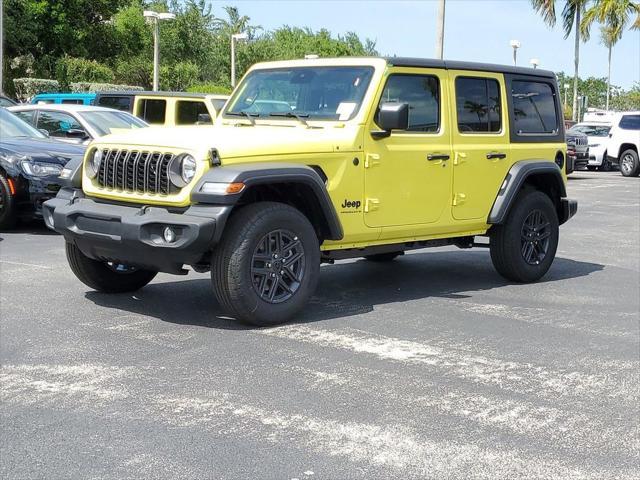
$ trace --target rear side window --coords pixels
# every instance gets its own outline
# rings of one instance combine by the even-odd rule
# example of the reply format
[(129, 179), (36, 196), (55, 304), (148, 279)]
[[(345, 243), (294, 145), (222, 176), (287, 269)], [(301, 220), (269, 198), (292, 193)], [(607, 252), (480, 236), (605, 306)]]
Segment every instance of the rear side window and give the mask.
[(132, 111), (132, 98), (127, 96), (101, 96), (98, 100), (98, 105), (119, 110), (130, 112)]
[[(204, 123), (211, 124), (212, 120), (204, 102), (200, 101), (176, 101), (176, 124), (181, 125)], [(202, 115), (202, 117), (198, 116)]]
[(618, 126), (622, 129), (629, 130), (640, 130), (640, 115), (623, 115)]
[(141, 99), (139, 106), (139, 116), (149, 123), (152, 124), (165, 124), (166, 102), (167, 101), (158, 99)]
[(379, 103), (407, 103), (409, 107), (409, 122), (408, 131), (423, 132), (435, 132), (439, 131), (440, 107), (439, 82), (437, 77), (425, 75), (415, 75), (398, 74), (389, 76)]
[(25, 121), (34, 126), (35, 126), (35, 110), (30, 110), (32, 111), (26, 111), (12, 112), (15, 114), (20, 118)]
[(499, 84), (496, 79), (460, 77), (456, 79), (456, 97), (458, 130), (462, 133), (495, 133), (502, 131), (501, 118), (501, 103)]
[(531, 81), (523, 81), (515, 80), (512, 83), (513, 115), (513, 122), (516, 134), (520, 135), (535, 134), (553, 134), (557, 133), (559, 124), (553, 91), (551, 85), (547, 83)]

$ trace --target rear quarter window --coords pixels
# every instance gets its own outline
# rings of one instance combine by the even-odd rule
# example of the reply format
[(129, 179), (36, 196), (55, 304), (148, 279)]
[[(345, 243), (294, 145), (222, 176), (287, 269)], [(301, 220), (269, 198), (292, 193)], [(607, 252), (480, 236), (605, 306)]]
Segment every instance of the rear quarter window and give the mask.
[(166, 105), (166, 101), (159, 99), (141, 99), (138, 108), (138, 116), (151, 124), (165, 124)]
[(514, 80), (512, 83), (512, 112), (511, 112), (516, 135), (552, 135), (558, 132), (559, 124), (553, 90), (549, 83), (533, 81)]
[(623, 115), (618, 126), (622, 129), (627, 130), (640, 130), (640, 115)]

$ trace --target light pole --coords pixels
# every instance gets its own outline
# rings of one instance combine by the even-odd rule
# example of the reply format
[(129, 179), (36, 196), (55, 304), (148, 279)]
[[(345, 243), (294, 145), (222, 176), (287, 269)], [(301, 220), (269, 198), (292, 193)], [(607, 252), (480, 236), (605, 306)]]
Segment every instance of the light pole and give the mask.
[(539, 59), (535, 58), (532, 58), (529, 63), (532, 65), (533, 69), (536, 69), (540, 63)]
[(153, 28), (154, 50), (153, 86), (153, 91), (159, 91), (159, 23), (163, 20), (171, 20), (175, 19), (175, 14), (169, 13), (160, 13), (153, 11), (145, 10), (142, 15), (152, 24)]
[(570, 84), (566, 82), (564, 85), (564, 107), (565, 111), (567, 109), (567, 105), (568, 89), (570, 88)]
[(249, 37), (246, 33), (242, 32), (242, 33), (231, 34), (231, 87), (234, 88), (236, 80), (236, 73), (235, 52), (235, 46), (236, 42), (241, 40), (245, 40)]
[(513, 62), (514, 66), (517, 65), (517, 51), (521, 46), (521, 45), (520, 41), (516, 40), (512, 40), (511, 39), (510, 44), (513, 49)]
[(436, 40), (435, 55), (437, 59), (443, 59), (444, 34), (445, 22), (445, 12), (446, 0), (439, 0), (438, 12), (436, 28)]

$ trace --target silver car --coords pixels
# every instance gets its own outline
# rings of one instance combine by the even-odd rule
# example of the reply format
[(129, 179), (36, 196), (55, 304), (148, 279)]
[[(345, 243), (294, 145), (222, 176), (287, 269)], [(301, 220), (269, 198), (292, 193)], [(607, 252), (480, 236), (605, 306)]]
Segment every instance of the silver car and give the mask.
[(70, 104), (35, 104), (8, 107), (9, 110), (27, 122), (52, 138), (66, 142), (86, 144), (93, 139), (119, 131), (123, 130), (149, 127), (146, 122), (126, 112), (108, 108), (95, 106)]

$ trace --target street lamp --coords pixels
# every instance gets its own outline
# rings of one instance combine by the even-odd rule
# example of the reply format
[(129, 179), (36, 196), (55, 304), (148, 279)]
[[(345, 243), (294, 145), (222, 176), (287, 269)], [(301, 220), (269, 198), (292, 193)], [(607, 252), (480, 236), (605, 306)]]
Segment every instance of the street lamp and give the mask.
[(535, 69), (539, 66), (540, 62), (539, 59), (535, 58), (532, 58), (529, 63), (532, 65), (533, 69)]
[(569, 83), (565, 83), (564, 86), (564, 94), (565, 92), (564, 99), (564, 107), (565, 111), (567, 109), (567, 105), (568, 89), (570, 88), (570, 84)]
[(521, 46), (521, 45), (520, 41), (516, 40), (512, 40), (511, 39), (510, 44), (513, 49), (513, 61), (514, 67), (517, 63), (517, 51)]
[(248, 37), (247, 33), (242, 32), (242, 33), (231, 34), (231, 87), (234, 88), (236, 80), (236, 74), (235, 69), (236, 71), (235, 56), (235, 45), (237, 41), (246, 40)]
[(159, 77), (159, 22), (163, 20), (171, 20), (175, 19), (175, 14), (169, 13), (162, 13), (146, 10), (142, 12), (145, 19), (146, 18), (148, 22), (153, 24), (154, 54), (153, 86), (153, 91), (158, 91)]

